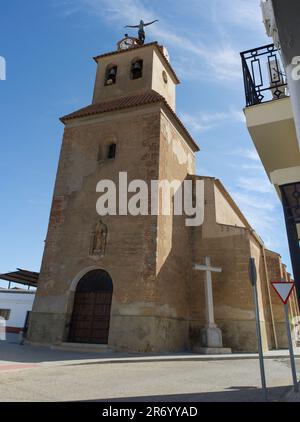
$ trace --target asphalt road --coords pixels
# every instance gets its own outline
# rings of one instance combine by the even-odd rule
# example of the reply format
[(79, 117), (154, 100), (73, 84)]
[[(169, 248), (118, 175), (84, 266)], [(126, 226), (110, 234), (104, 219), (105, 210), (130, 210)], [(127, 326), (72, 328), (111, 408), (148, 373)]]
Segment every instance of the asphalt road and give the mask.
[[(255, 358), (248, 360), (216, 361), (145, 362), (100, 364), (96, 363), (69, 364), (57, 366), (53, 365), (49, 366), (33, 365), (26, 368), (0, 371), (0, 401), (104, 401), (110, 400), (127, 401), (154, 401), (158, 402), (171, 401), (196, 401), (200, 402), (227, 401), (264, 401), (260, 387), (260, 378), (258, 362)], [(288, 359), (279, 359), (267, 359), (265, 363), (269, 393), (269, 400), (274, 401), (285, 400), (291, 381), (291, 377)], [(297, 363), (299, 377), (300, 363), (298, 358)]]

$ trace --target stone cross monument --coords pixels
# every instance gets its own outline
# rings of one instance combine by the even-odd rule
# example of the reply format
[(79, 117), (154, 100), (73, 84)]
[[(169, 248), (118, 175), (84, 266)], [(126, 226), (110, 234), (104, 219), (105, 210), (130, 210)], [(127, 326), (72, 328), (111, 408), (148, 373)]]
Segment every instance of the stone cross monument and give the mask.
[(201, 332), (201, 343), (202, 347), (198, 347), (195, 351), (206, 354), (212, 354), (231, 353), (231, 349), (223, 348), (222, 333), (220, 329), (216, 326), (214, 315), (213, 291), (212, 286), (212, 272), (219, 273), (223, 272), (221, 268), (211, 266), (211, 261), (210, 257), (205, 257), (205, 265), (195, 265), (194, 269), (198, 271), (205, 271), (205, 292), (206, 314), (206, 324), (205, 328)]

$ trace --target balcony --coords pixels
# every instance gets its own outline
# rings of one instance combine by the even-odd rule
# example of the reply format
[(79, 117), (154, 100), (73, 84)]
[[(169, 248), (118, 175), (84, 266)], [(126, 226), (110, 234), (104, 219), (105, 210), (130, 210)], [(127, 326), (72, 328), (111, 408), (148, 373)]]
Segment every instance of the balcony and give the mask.
[(282, 70), (281, 59), (278, 49), (272, 44), (262, 47), (246, 51), (241, 53), (242, 67), (243, 71), (246, 103), (246, 107), (249, 107), (269, 101), (281, 99), (288, 96), (286, 77)]
[(280, 54), (274, 44), (269, 45), (246, 51), (241, 53), (243, 75), (244, 79), (246, 104), (244, 111), (248, 130), (270, 180), (276, 188), (281, 197), (279, 186), (291, 183), (299, 180), (299, 174), (300, 152), (297, 139), (293, 112), (286, 79), (285, 70), (282, 64)]

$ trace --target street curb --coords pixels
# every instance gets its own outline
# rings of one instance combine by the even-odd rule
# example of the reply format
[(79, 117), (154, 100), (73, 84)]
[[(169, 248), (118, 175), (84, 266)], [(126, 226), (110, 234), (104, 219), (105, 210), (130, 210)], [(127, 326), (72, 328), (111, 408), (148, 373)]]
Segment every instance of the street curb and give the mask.
[[(162, 357), (163, 356), (155, 357), (126, 357), (122, 358), (118, 357), (114, 358), (91, 359), (83, 360), (65, 361), (61, 361), (61, 366), (77, 366), (82, 365), (105, 364), (111, 364), (134, 363), (146, 363), (179, 362), (194, 362), (221, 361), (244, 360), (249, 360), (258, 359), (258, 355), (248, 356), (235, 355), (217, 356), (202, 356), (194, 356)], [(289, 355), (284, 355), (280, 356), (265, 356), (265, 360), (284, 359), (289, 359)], [(300, 359), (300, 356), (296, 357), (296, 358)], [(56, 365), (60, 363), (57, 361)]]

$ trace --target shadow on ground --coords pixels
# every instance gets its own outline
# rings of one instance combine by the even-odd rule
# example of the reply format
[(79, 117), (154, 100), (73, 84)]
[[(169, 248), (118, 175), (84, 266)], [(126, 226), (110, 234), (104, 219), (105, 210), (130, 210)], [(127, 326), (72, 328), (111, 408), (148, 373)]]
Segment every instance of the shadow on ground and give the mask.
[[(86, 402), (112, 403), (121, 402), (154, 402), (158, 403), (187, 402), (261, 402), (265, 402), (263, 390), (253, 387), (245, 387), (235, 386), (227, 389), (228, 390), (217, 392), (193, 393), (169, 395), (158, 395), (139, 397), (134, 397), (103, 399), (87, 401)], [(277, 402), (284, 401), (284, 399), (291, 390), (291, 387), (284, 386), (286, 387), (276, 387), (268, 388), (268, 402)]]
[[(84, 365), (89, 363), (85, 361), (96, 359), (96, 360), (105, 359), (140, 358), (146, 357), (147, 358), (154, 357), (159, 358), (170, 357), (169, 353), (149, 353), (145, 354), (141, 353), (114, 352), (109, 350), (99, 352), (77, 351), (57, 349), (48, 347), (43, 347), (27, 345), (28, 344), (22, 345), (5, 341), (0, 341), (0, 366), (2, 362), (25, 363), (29, 364), (34, 363), (73, 361), (83, 361)], [(189, 356), (191, 357), (196, 356), (191, 352), (183, 352), (181, 353), (173, 353), (172, 355), (176, 360), (176, 356)]]
[(80, 360), (99, 359), (111, 358), (115, 356), (122, 357), (133, 357), (138, 355), (127, 354), (123, 353), (123, 354), (118, 353), (117, 355), (111, 351), (98, 353), (57, 350), (49, 347), (43, 347), (24, 345), (17, 344), (4, 341), (0, 341), (0, 361), (8, 362), (19, 363), (36, 363), (51, 362)]

